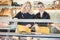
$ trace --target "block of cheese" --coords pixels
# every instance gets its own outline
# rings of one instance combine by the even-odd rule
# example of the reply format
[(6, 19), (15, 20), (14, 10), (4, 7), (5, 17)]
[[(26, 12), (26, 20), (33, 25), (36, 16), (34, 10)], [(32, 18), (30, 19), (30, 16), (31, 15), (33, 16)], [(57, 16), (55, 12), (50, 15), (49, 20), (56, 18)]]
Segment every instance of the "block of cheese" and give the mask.
[(29, 28), (27, 28), (23, 25), (18, 25), (16, 28), (16, 33), (18, 33), (22, 32), (22, 31), (27, 33), (31, 32)]
[(50, 30), (49, 27), (39, 27), (36, 31), (37, 33), (46, 34), (50, 34)]

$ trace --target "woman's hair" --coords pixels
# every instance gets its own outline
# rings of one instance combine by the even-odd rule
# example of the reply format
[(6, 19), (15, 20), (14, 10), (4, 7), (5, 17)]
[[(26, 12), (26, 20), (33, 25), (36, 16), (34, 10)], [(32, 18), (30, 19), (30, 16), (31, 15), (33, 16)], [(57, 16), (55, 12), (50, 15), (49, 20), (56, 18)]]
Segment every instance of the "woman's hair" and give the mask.
[(38, 2), (38, 5), (42, 4), (43, 7), (44, 5), (42, 2)]
[(25, 8), (27, 4), (29, 4), (31, 9), (31, 3), (28, 1), (26, 2), (25, 3), (22, 7), (21, 10), (21, 12), (25, 13), (26, 12)]

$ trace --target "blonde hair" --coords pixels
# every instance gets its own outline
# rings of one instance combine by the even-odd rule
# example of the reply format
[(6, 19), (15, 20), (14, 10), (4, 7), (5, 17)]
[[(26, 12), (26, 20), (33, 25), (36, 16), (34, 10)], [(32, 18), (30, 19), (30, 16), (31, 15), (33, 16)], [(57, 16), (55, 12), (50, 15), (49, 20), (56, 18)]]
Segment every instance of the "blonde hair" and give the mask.
[[(25, 13), (26, 12), (25, 8), (27, 4), (29, 4), (31, 9), (32, 7), (32, 6), (30, 2), (28, 1), (26, 2), (25, 3), (22, 7), (21, 10), (22, 13)], [(30, 9), (30, 11), (31, 11), (31, 10)]]

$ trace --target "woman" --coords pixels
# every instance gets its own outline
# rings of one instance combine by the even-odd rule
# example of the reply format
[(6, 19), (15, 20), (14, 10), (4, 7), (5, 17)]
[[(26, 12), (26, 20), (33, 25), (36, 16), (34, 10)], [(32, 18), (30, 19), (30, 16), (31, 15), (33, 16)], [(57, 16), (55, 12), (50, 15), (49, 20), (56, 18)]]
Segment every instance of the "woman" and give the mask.
[[(15, 18), (22, 19), (32, 19), (34, 15), (31, 13), (31, 7), (32, 9), (31, 4), (30, 2), (26, 2), (23, 6), (21, 10), (15, 17)], [(26, 22), (18, 22), (18, 25), (16, 29), (16, 33), (20, 33), (22, 30), (24, 32), (25, 30), (28, 34), (31, 30), (29, 30), (29, 26), (30, 28), (33, 24), (34, 23)], [(30, 38), (30, 37), (26, 39), (28, 40), (32, 38)], [(21, 27), (21, 31), (20, 29)]]
[[(42, 2), (38, 2), (37, 6), (38, 4), (38, 11), (39, 11), (34, 17), (34, 19), (50, 19), (50, 15), (45, 11), (45, 7), (43, 3)], [(38, 33), (45, 34), (49, 34), (49, 30), (47, 26), (46, 28), (47, 24), (46, 22), (40, 22), (38, 23), (37, 23), (32, 27), (36, 29), (34, 30)], [(39, 39), (38, 37), (39, 40), (44, 40), (44, 37), (43, 39), (41, 38)], [(36, 39), (38, 38), (34, 38), (33, 40)]]
[[(32, 19), (34, 15), (31, 13), (31, 7), (32, 9), (31, 4), (30, 2), (26, 2), (23, 6), (21, 10), (15, 17), (15, 18), (22, 19)], [(30, 23), (21, 22), (18, 22), (19, 25), (25, 25)]]
[[(43, 3), (42, 2), (38, 2), (38, 8), (39, 12), (36, 14), (34, 18), (37, 19), (50, 19), (50, 15), (45, 11), (45, 7)], [(47, 23), (41, 22), (43, 23), (38, 23), (39, 26), (47, 26)]]
[(50, 15), (45, 11), (45, 7), (43, 3), (42, 2), (38, 2), (38, 9), (39, 11), (35, 16), (36, 19), (50, 19)]

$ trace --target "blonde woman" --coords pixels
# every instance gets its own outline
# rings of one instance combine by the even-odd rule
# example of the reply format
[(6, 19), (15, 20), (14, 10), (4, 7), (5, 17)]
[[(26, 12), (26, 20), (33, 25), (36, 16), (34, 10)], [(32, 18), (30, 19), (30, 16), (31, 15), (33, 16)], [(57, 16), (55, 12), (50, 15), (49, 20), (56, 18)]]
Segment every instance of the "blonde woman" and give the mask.
[[(15, 18), (22, 19), (32, 19), (34, 15), (31, 13), (31, 7), (32, 9), (31, 4), (31, 3), (27, 1), (24, 5), (23, 3), (23, 5), (20, 12), (16, 14), (18, 15), (15, 16)], [(26, 25), (26, 23), (22, 22), (24, 23), (18, 22), (19, 25)], [(29, 24), (28, 22), (27, 24)]]
[[(20, 12), (16, 14), (18, 15), (15, 16), (15, 18), (22, 19), (33, 19), (33, 15), (34, 16), (31, 12), (31, 7), (32, 9), (31, 3), (28, 1), (24, 4), (23, 5)], [(24, 34), (24, 31), (28, 33), (31, 31), (30, 28), (33, 24), (34, 23), (26, 22), (18, 22), (18, 25), (16, 29), (16, 33), (21, 33), (22, 30)], [(28, 40), (32, 38), (28, 37), (26, 39)]]

